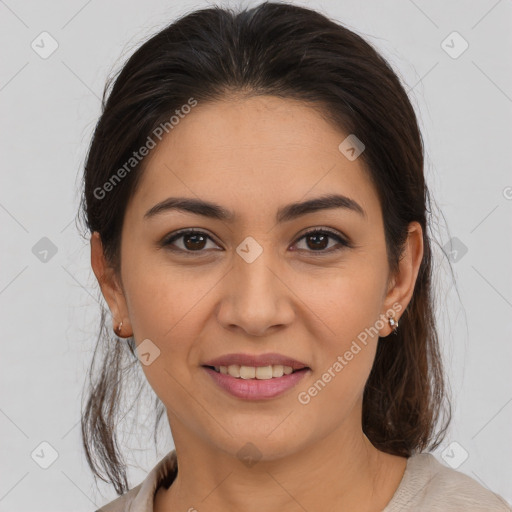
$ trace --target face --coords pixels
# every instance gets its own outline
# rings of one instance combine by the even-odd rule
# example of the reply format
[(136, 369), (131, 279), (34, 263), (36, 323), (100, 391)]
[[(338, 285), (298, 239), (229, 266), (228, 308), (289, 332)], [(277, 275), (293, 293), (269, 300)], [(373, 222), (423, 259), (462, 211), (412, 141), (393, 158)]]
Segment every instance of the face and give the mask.
[[(165, 405), (176, 444), (188, 435), (233, 456), (249, 441), (268, 459), (292, 453), (341, 429), (361, 432), (361, 408), (363, 389), (373, 363), (378, 337), (392, 332), (385, 315), (392, 311), (397, 319), (411, 297), (422, 254), (420, 226), (411, 225), (409, 245), (398, 276), (389, 276), (383, 221), (378, 197), (363, 167), (362, 159), (348, 160), (337, 147), (348, 136), (324, 120), (319, 113), (301, 102), (266, 96), (197, 105), (146, 158), (143, 177), (126, 211), (122, 232), (120, 288), (112, 281), (100, 281), (117, 326), (122, 319), (124, 336), (134, 335), (137, 345), (145, 342), (142, 368), (152, 388)], [(219, 386), (204, 365), (211, 360), (232, 353), (255, 355), (277, 353), (303, 363), (308, 367), (296, 384), (273, 398), (248, 399), (235, 396)], [(214, 203), (232, 214), (232, 218), (217, 218), (181, 209), (162, 208), (150, 215), (145, 214), (164, 200), (180, 197)], [(346, 196), (354, 207), (335, 206), (304, 211), (285, 209), (289, 204), (305, 202), (329, 195)], [(98, 277), (103, 262), (97, 237), (93, 242), (93, 266)], [(182, 234), (189, 228), (200, 233)]]

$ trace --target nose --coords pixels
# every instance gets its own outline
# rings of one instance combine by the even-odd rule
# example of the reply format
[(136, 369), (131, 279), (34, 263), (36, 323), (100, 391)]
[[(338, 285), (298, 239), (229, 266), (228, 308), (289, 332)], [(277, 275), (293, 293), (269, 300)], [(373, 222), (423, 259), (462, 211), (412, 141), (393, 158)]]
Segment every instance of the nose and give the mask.
[(239, 256), (235, 255), (233, 267), (224, 281), (221, 300), (217, 312), (218, 320), (224, 328), (231, 330), (241, 330), (245, 333), (252, 336), (263, 336), (274, 330), (290, 325), (294, 318), (293, 292), (286, 283), (286, 276), (269, 251), (265, 251), (254, 261), (249, 263)]

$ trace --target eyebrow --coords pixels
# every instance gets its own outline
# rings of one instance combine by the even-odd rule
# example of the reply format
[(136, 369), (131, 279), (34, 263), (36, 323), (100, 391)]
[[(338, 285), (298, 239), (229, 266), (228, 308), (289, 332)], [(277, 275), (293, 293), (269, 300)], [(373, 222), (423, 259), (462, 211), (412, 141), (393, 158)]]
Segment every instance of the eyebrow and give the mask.
[[(199, 199), (183, 197), (170, 197), (153, 206), (144, 214), (144, 219), (149, 219), (165, 212), (176, 210), (190, 213), (222, 221), (233, 222), (238, 218), (237, 214), (215, 203)], [(281, 223), (293, 220), (301, 216), (318, 211), (328, 209), (335, 209), (339, 208), (354, 212), (367, 219), (367, 215), (364, 209), (354, 200), (346, 196), (337, 194), (330, 194), (302, 202), (292, 203), (280, 208), (276, 215), (276, 222)]]

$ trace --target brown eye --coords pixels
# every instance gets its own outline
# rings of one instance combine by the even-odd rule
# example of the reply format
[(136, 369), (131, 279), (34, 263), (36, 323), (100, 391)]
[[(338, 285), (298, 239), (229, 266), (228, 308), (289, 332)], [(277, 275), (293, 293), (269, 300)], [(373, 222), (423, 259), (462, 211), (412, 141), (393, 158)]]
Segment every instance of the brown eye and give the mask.
[[(345, 247), (350, 247), (349, 243), (339, 235), (327, 230), (320, 230), (316, 229), (305, 234), (295, 243), (305, 240), (306, 249), (300, 247), (299, 250), (305, 250), (308, 252), (331, 253), (339, 250)], [(329, 240), (333, 240), (337, 242), (338, 248), (334, 243), (334, 250), (332, 244), (329, 248)], [(333, 250), (325, 250), (327, 249), (331, 249)]]
[[(210, 236), (203, 232), (199, 231), (190, 230), (175, 234), (162, 242), (162, 246), (170, 248), (168, 249), (185, 252), (202, 252), (206, 247), (208, 240), (211, 240)], [(175, 242), (181, 240), (181, 244), (175, 244)]]
[(185, 247), (190, 250), (199, 250), (204, 248), (206, 237), (200, 234), (191, 234), (189, 235), (184, 235), (183, 238)]
[(305, 237), (308, 247), (314, 250), (319, 250), (326, 249), (329, 243), (330, 236), (323, 233), (312, 233), (314, 234), (309, 234)]

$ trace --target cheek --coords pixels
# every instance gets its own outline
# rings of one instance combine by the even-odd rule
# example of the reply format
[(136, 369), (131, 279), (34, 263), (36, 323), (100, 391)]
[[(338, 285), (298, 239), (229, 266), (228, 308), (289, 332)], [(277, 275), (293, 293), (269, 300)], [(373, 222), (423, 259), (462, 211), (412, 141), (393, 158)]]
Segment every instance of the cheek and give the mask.
[(333, 422), (342, 422), (362, 399), (365, 385), (373, 365), (378, 341), (378, 331), (382, 326), (378, 321), (380, 304), (378, 299), (379, 295), (372, 286), (363, 286), (363, 281), (359, 279), (348, 286), (340, 282), (338, 287), (331, 287), (323, 293), (312, 294), (308, 305), (316, 312), (322, 321), (317, 323), (315, 341), (316, 351), (318, 355), (315, 359), (314, 378), (299, 390), (298, 401), (309, 408), (309, 412), (314, 416), (324, 417), (328, 414)]
[(362, 269), (350, 269), (346, 266), (322, 280), (315, 279), (315, 287), (308, 281), (302, 283), (303, 288), (299, 293), (301, 297), (308, 297), (304, 301), (304, 310), (300, 313), (311, 320), (310, 329), (315, 340), (316, 356), (315, 378), (312, 388), (301, 388), (306, 394), (304, 400), (316, 401), (314, 408), (319, 407), (318, 411), (331, 410), (329, 404), (336, 403), (340, 406), (332, 410), (334, 414), (343, 416), (357, 401), (362, 395), (366, 381), (373, 365), (378, 340), (379, 330), (383, 326), (380, 320), (383, 280), (378, 270)]
[[(126, 263), (123, 268), (123, 281), (127, 299), (127, 306), (139, 354), (141, 366), (149, 383), (157, 395), (167, 403), (168, 397), (173, 397), (173, 406), (182, 399), (187, 402), (186, 390), (193, 385), (189, 365), (190, 361), (195, 363), (199, 358), (194, 345), (199, 336), (207, 314), (205, 297), (214, 286), (217, 280), (210, 274), (196, 275), (192, 281), (189, 273), (180, 271), (161, 262), (157, 264), (148, 257), (141, 256), (131, 260), (125, 259)], [(150, 357), (144, 358), (142, 353), (149, 353)], [(144, 364), (145, 360), (150, 360), (149, 364)]]
[(357, 338), (361, 334), (360, 338), (364, 338), (365, 331), (369, 340), (375, 336), (375, 326), (380, 317), (382, 302), (385, 274), (378, 269), (365, 266), (348, 266), (337, 269), (319, 276), (314, 276), (297, 280), (294, 285), (298, 295), (302, 300), (304, 318), (313, 318), (316, 324), (315, 330), (324, 334), (316, 338), (319, 341), (325, 343), (324, 350), (329, 353), (347, 350), (352, 340)]
[[(171, 339), (175, 338), (185, 325), (192, 326), (199, 323), (198, 312), (206, 295), (214, 288), (217, 278), (210, 272), (203, 270), (192, 270), (188, 268), (181, 269), (171, 265), (161, 256), (155, 257), (150, 254), (144, 255), (141, 250), (141, 254), (131, 260), (127, 259), (123, 274), (127, 298), (127, 305), (135, 336), (138, 341), (147, 338), (154, 339), (156, 343), (167, 343)], [(188, 334), (193, 337), (193, 332)]]

